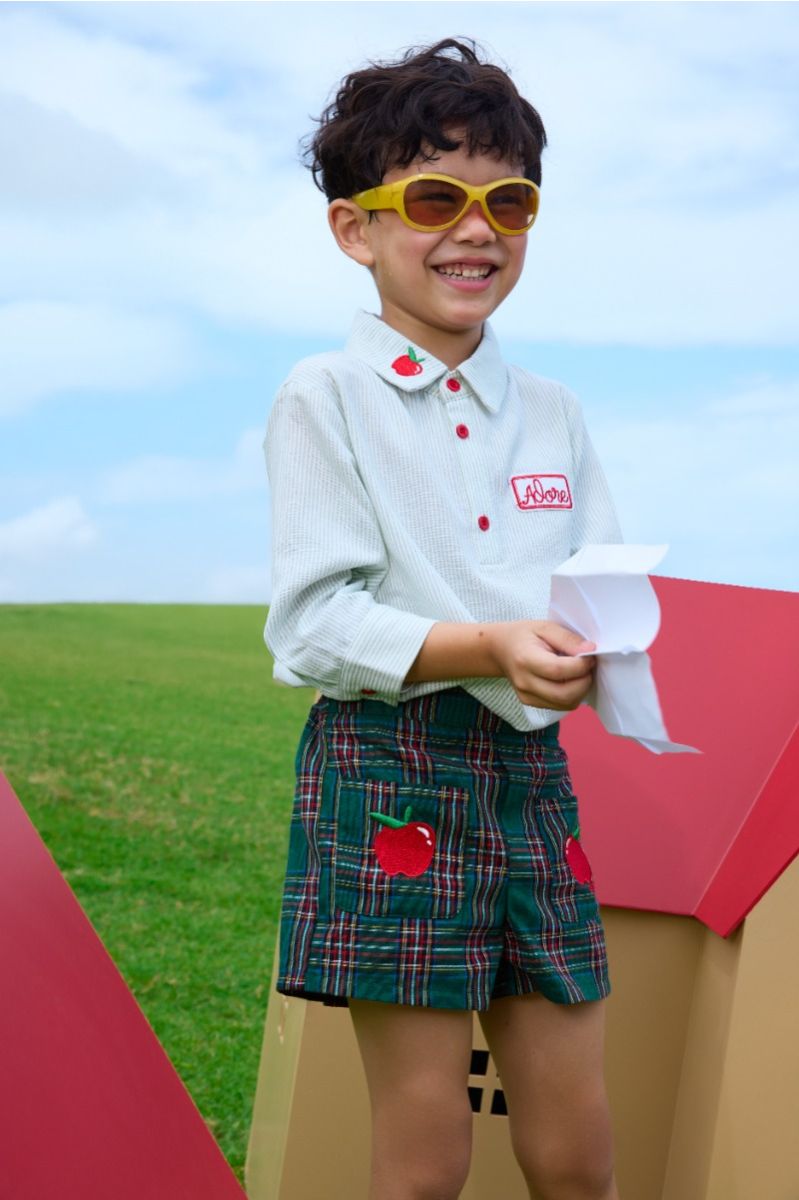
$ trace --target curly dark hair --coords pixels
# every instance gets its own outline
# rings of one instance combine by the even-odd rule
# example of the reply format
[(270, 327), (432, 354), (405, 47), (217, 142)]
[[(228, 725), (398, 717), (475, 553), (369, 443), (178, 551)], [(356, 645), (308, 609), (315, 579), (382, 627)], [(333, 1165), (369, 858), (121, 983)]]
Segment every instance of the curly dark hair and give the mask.
[(410, 47), (398, 61), (372, 64), (345, 77), (331, 103), (318, 119), (318, 129), (303, 142), (303, 159), (318, 186), (330, 201), (379, 185), (387, 170), (408, 165), (419, 156), (431, 160), (436, 150), (451, 151), (461, 145), (444, 132), (464, 129), (467, 154), (484, 153), (524, 164), (524, 174), (538, 184), (541, 180), (541, 155), (547, 140), (540, 114), (519, 93), (504, 69), (480, 59), (475, 41), (444, 39), (429, 47)]

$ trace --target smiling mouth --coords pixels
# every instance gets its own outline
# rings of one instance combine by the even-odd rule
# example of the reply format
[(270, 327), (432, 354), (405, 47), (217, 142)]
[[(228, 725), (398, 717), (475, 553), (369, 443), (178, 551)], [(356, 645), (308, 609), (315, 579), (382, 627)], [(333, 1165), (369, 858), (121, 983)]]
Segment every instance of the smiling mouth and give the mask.
[(496, 266), (492, 264), (484, 264), (477, 266), (472, 266), (464, 264), (455, 263), (434, 267), (436, 271), (451, 278), (466, 279), (484, 279), (497, 270)]

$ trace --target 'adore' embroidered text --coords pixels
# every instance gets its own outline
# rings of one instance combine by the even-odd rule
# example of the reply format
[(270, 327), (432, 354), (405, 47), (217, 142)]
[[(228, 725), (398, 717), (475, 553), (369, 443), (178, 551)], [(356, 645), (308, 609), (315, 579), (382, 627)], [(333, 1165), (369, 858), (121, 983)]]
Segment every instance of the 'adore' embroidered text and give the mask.
[(518, 508), (525, 510), (550, 509), (571, 509), (573, 505), (568, 481), (565, 475), (557, 474), (532, 474), (512, 476), (510, 481)]

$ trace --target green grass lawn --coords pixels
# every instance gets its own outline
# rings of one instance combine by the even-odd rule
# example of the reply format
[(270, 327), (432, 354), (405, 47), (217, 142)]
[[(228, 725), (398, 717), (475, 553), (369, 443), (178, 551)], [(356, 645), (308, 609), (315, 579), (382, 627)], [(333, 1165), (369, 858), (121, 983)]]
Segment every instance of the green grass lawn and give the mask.
[(119, 969), (241, 1182), (279, 917), (292, 796), (294, 750), (314, 694), (309, 690), (275, 687), (262, 634), (266, 609), (259, 606), (65, 605), (0, 605), (0, 765)]

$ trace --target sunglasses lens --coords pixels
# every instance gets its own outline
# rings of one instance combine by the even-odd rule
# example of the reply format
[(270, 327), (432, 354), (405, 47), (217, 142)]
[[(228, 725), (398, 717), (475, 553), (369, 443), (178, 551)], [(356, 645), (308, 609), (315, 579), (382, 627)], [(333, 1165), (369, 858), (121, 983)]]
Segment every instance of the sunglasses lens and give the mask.
[(455, 184), (440, 180), (423, 180), (410, 182), (405, 190), (404, 197), (405, 211), (409, 219), (418, 225), (433, 228), (442, 226), (456, 218), (464, 208), (467, 196), (463, 190)]
[(528, 228), (534, 222), (538, 205), (538, 195), (534, 188), (525, 183), (507, 183), (489, 191), (486, 197), (488, 208), (498, 224), (507, 229), (520, 230)]

